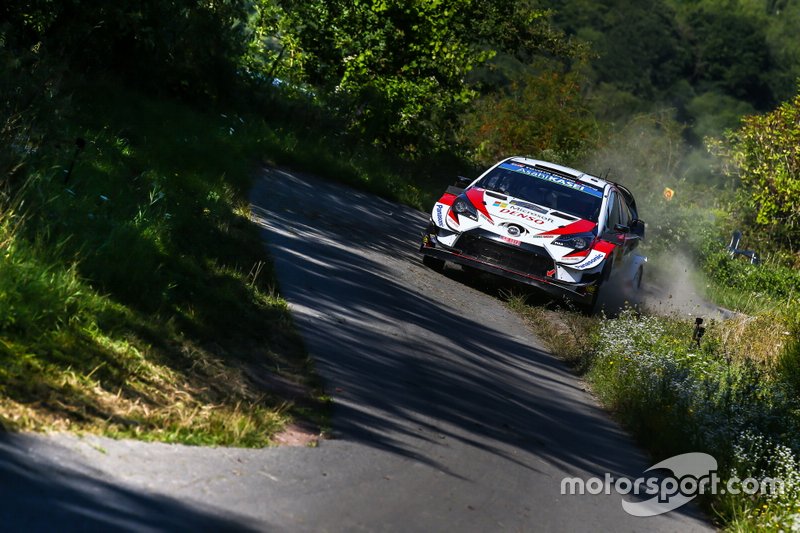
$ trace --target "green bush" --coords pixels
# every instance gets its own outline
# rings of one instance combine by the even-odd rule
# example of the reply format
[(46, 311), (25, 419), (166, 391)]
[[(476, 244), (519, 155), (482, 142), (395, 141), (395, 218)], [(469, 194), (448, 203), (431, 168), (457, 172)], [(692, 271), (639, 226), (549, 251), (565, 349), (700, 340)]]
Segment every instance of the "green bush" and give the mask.
[(716, 143), (711, 145), (727, 162), (726, 171), (731, 175), (738, 177), (742, 185), (741, 201), (738, 205), (739, 215), (745, 225), (754, 229), (748, 233), (751, 240), (766, 248), (786, 248), (795, 253), (800, 246), (800, 131), (797, 125), (800, 120), (800, 93), (768, 114), (745, 117), (741, 128), (727, 134), (725, 143)]
[(800, 299), (800, 270), (773, 263), (765, 263), (758, 265), (753, 265), (746, 259), (742, 257), (733, 257), (719, 246), (709, 250), (707, 246), (703, 259), (703, 268), (710, 278), (719, 284), (730, 287), (770, 299), (782, 301), (790, 301)]

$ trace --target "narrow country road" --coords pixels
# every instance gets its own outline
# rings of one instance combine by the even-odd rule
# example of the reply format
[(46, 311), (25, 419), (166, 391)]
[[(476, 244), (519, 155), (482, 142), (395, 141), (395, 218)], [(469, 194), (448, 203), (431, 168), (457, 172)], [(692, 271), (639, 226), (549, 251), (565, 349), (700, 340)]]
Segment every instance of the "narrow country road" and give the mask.
[(337, 460), (319, 466), (327, 472), (324, 480), (308, 480), (297, 513), (311, 528), (421, 530), (686, 530), (704, 525), (680, 514), (648, 519), (630, 517), (623, 512), (619, 496), (561, 496), (560, 483), (564, 476), (640, 476), (649, 462), (583, 389), (562, 363), (546, 353), (520, 320), (495, 299), (422, 267), (415, 248), (427, 217), (419, 212), (329, 183), (277, 170), (266, 170), (251, 199), (275, 262), (282, 293), (290, 302), (299, 327), (335, 400), (334, 425), (336, 440), (322, 445)]
[(0, 516), (5, 524), (28, 530), (68, 529), (328, 531), (689, 531), (709, 528), (690, 507), (652, 518), (636, 518), (623, 512), (620, 495), (560, 495), (562, 477), (641, 476), (651, 462), (595, 402), (563, 364), (545, 351), (520, 320), (493, 297), (422, 267), (415, 246), (426, 215), (345, 187), (269, 168), (258, 179), (251, 198), (253, 212), (273, 256), (282, 294), (289, 300), (299, 328), (334, 401), (333, 437), (316, 448), (209, 449), (65, 436), (0, 435)]

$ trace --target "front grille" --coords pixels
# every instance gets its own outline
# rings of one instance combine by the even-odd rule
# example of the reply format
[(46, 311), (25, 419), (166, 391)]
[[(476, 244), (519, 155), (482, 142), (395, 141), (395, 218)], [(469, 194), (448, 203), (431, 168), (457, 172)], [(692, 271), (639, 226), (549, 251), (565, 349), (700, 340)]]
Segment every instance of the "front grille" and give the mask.
[(544, 249), (536, 246), (526, 245), (526, 250), (512, 245), (505, 245), (483, 237), (467, 234), (463, 234), (455, 244), (456, 248), (461, 250), (462, 255), (470, 256), (490, 264), (502, 267), (506, 269), (537, 276), (544, 277), (548, 271), (554, 269), (554, 264), (552, 260)]

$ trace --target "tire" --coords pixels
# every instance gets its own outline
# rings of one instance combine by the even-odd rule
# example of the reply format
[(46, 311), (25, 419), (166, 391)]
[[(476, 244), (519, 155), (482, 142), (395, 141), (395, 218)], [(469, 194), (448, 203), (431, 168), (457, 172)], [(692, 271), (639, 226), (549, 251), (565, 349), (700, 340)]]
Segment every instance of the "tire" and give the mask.
[(445, 265), (445, 260), (435, 258), (427, 255), (423, 255), (422, 261), (425, 266), (437, 272), (443, 272)]
[(633, 289), (638, 292), (641, 288), (642, 281), (643, 275), (643, 269), (641, 266), (637, 271), (633, 281)]
[(600, 288), (603, 285), (598, 285), (589, 303), (583, 304), (578, 306), (578, 310), (583, 314), (587, 316), (591, 316), (595, 315), (597, 303), (599, 298)]
[(598, 302), (602, 290), (608, 281), (611, 275), (612, 265), (611, 261), (607, 261), (603, 268), (600, 278), (598, 281), (595, 291), (590, 302), (581, 306), (583, 312), (588, 316), (592, 316), (598, 313), (602, 309), (598, 309)]

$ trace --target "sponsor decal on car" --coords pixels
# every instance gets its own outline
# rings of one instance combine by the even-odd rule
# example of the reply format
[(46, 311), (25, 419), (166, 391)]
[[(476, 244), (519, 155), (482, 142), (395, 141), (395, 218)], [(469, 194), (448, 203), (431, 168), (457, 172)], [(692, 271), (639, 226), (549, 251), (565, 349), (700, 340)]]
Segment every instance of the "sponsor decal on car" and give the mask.
[(511, 244), (515, 246), (521, 246), (521, 241), (510, 237), (505, 236), (501, 236), (501, 239), (505, 242)]
[(436, 212), (437, 220), (438, 225), (443, 227), (445, 225), (444, 223), (443, 210), (444, 206), (441, 204), (437, 204), (436, 208)]
[(526, 212), (534, 212), (540, 214), (545, 214), (549, 211), (534, 204), (517, 200), (511, 200), (510, 202), (498, 201), (493, 201), (493, 207), (517, 209)]
[(532, 216), (550, 223), (554, 225), (555, 221), (552, 217), (544, 216), (539, 212), (526, 209), (526, 208), (515, 205), (513, 204), (508, 208), (523, 213), (527, 215)]
[(569, 179), (518, 163), (501, 163), (498, 168), (510, 170), (528, 175), (540, 179), (579, 191), (599, 198), (603, 198), (603, 193), (595, 188), (581, 184)]
[(538, 213), (519, 207), (512, 205), (501, 209), (500, 213), (504, 215), (509, 215), (533, 222), (535, 224), (543, 224), (546, 222), (555, 223), (555, 220), (549, 217), (544, 217)]
[(592, 258), (585, 261), (578, 266), (584, 267), (588, 267), (593, 265), (597, 263), (601, 260), (605, 258), (605, 254), (599, 253), (595, 255)]
[(512, 200), (510, 203), (511, 205), (516, 206), (534, 211), (543, 214), (547, 214), (548, 210), (531, 203), (517, 200)]

